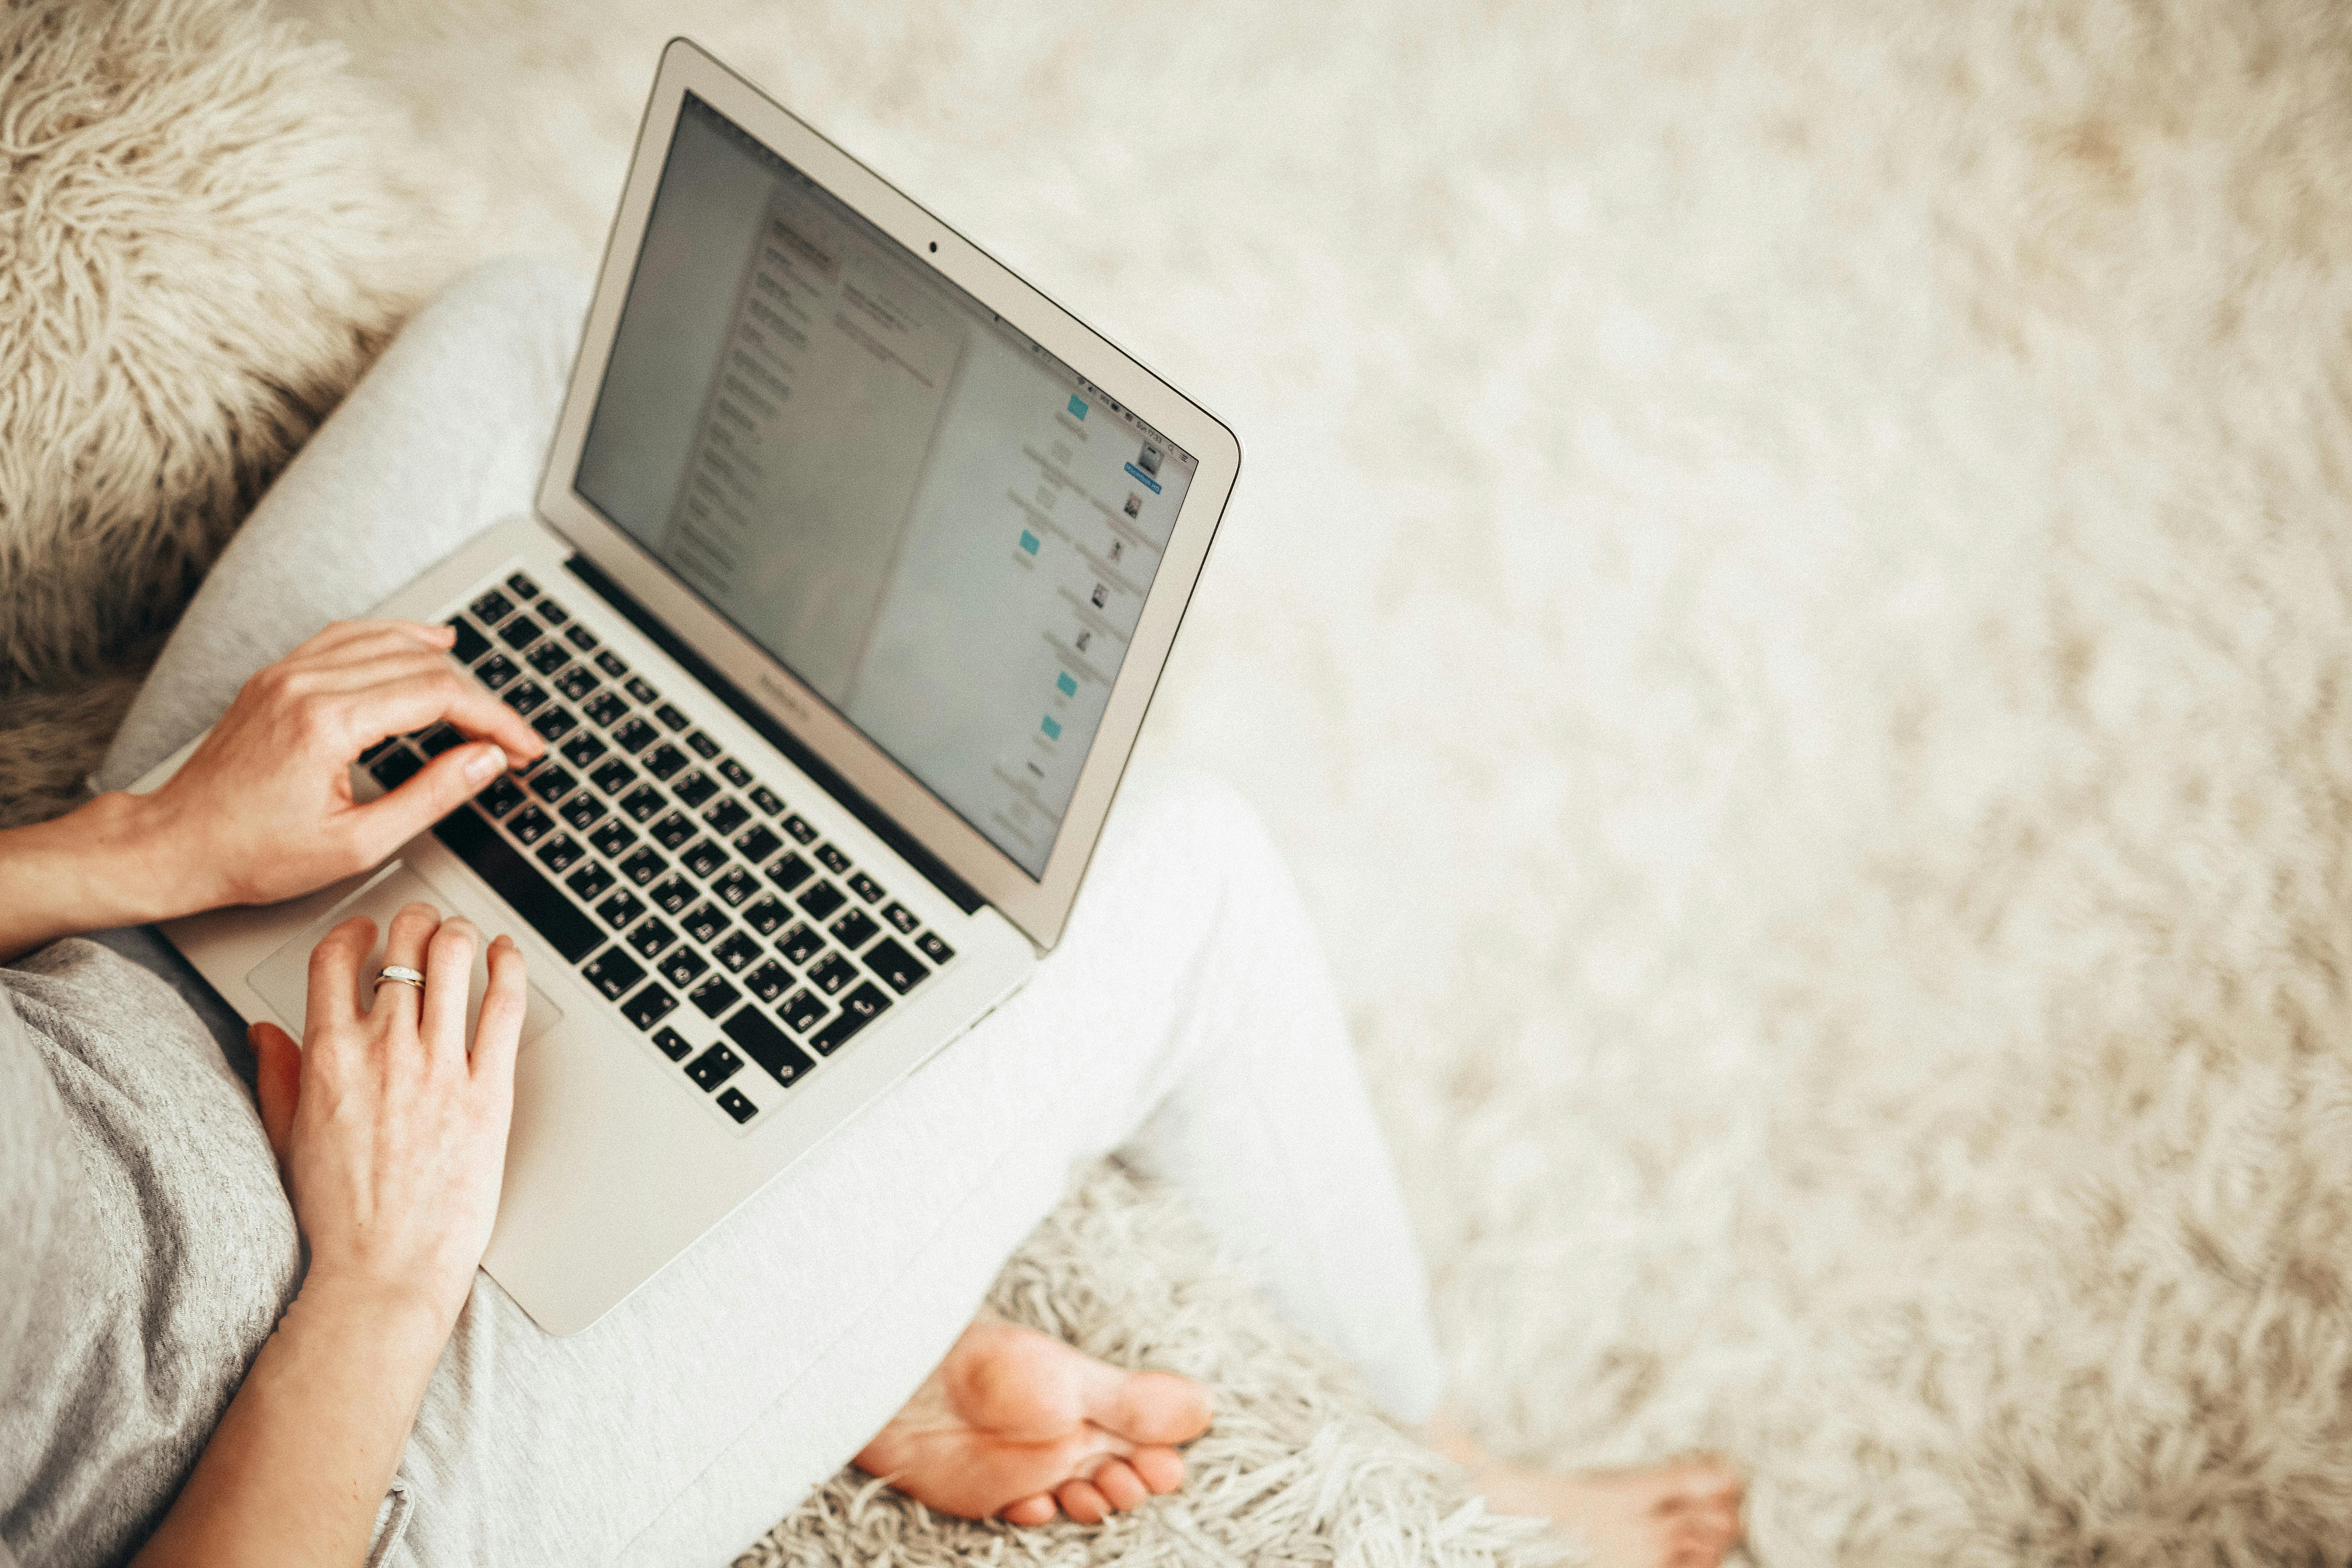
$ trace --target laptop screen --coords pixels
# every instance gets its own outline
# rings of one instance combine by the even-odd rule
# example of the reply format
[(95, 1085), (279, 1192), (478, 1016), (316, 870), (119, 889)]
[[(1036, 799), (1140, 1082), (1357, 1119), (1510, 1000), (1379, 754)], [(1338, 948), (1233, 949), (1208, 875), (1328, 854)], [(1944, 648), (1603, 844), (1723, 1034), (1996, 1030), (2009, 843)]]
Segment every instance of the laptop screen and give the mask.
[(1042, 875), (1197, 461), (692, 93), (686, 94), (573, 481), (574, 489), (1034, 878)]

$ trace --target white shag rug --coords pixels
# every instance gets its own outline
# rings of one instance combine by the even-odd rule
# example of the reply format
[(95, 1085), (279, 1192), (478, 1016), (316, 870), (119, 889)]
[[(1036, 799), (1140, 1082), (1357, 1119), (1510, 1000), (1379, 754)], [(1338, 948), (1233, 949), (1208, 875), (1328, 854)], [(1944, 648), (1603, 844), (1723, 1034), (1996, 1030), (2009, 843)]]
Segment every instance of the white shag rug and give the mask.
[(2313, 0), (2007, 0), (1895, 7), (1840, 0), (1150, 7), (495, 0), (460, 6), (309, 0), (300, 11), (408, 105), (464, 258), (508, 247), (593, 255), (661, 38), (689, 31), (1231, 419), (1249, 449), (1240, 491), (1164, 689), (1150, 745), (1234, 777), (1288, 845), (1328, 938), (1416, 1205), (1462, 1399), (1490, 1442), (1559, 1464), (1717, 1447), (1752, 1466), (1755, 1554), (1768, 1563), (2343, 1561), (2352, 1551), (2352, 1068), (2351, 615), (2352, 16)]

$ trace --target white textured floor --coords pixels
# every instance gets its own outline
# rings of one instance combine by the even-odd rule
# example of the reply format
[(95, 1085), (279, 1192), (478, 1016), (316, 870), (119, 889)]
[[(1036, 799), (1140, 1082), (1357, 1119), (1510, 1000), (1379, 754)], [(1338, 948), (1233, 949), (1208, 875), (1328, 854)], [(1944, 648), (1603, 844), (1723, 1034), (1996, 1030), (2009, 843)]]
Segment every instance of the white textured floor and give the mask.
[(508, 247), (594, 255), (660, 40), (688, 31), (1230, 420), (1245, 440), (1244, 475), (1146, 742), (1151, 756), (1208, 760), (1252, 794), (1289, 847), (1328, 935), (1413, 1191), (1464, 1397), (1491, 1439), (1563, 1463), (1723, 1446), (1756, 1468), (1755, 1539), (1770, 1563), (2343, 1559), (2352, 1545), (2344, 1388), (2352, 1369), (2352, 931), (2345, 848), (2351, 811), (2352, 30), (2325, 5), (2259, 3), (1508, 5), (877, 6), (525, 1), (419, 8), (313, 1), (310, 13), (415, 107), (461, 257)]

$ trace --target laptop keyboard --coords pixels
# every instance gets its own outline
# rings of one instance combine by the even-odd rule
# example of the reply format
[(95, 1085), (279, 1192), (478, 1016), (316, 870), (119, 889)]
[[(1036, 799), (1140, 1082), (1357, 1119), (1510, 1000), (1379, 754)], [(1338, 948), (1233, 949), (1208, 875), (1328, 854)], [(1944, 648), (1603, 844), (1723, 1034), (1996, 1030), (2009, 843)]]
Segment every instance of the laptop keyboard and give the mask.
[[(743, 763), (520, 571), (488, 587), (447, 623), (457, 632), (453, 656), (528, 721), (550, 749), (530, 770), (502, 776), (434, 827), (436, 837), (494, 888), (583, 978), (738, 1123), (746, 1123), (954, 956), (954, 949)], [(379, 784), (394, 789), (463, 738), (445, 724), (374, 745), (360, 760)], [(742, 1073), (748, 1058), (772, 1083)]]

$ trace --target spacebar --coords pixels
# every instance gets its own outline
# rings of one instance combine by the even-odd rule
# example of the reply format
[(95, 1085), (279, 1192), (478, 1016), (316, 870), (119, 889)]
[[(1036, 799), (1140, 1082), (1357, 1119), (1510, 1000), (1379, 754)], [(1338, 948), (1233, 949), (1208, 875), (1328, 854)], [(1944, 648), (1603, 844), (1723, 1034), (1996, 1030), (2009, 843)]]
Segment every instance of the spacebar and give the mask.
[(540, 933), (568, 963), (577, 963), (599, 945), (604, 933), (592, 919), (524, 858), (471, 806), (463, 806), (435, 824), (434, 836), (477, 873)]

